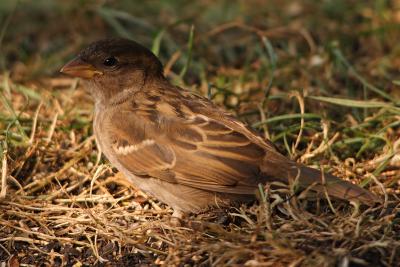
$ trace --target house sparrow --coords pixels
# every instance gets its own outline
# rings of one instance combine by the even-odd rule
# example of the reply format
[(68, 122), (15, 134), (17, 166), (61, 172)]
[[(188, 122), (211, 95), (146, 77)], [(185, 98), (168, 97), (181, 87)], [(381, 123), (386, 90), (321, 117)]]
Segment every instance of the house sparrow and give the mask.
[(332, 197), (347, 200), (356, 200), (371, 206), (380, 199), (368, 191), (334, 176), (302, 165), (288, 159), (277, 151), (272, 143), (261, 136), (207, 99), (173, 85), (164, 77), (162, 64), (152, 52), (134, 41), (123, 39), (106, 39), (91, 44), (60, 70), (63, 73), (84, 79), (95, 101), (94, 121), (93, 126), (98, 146), (112, 164), (116, 167), (137, 187), (174, 208), (174, 215), (178, 216), (185, 212), (197, 212), (216, 205), (228, 205), (253, 199), (259, 184), (277, 181), (286, 183), (296, 180), (302, 188), (311, 187), (314, 192), (321, 193), (327, 192)]

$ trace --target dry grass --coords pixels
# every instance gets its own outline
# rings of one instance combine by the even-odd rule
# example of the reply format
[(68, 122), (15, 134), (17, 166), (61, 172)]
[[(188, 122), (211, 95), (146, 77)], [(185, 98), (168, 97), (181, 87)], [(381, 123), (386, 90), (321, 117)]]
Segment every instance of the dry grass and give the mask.
[[(379, 5), (339, 2), (335, 5), (287, 1), (284, 5), (272, 4), (259, 10), (240, 2), (232, 6), (228, 14), (222, 0), (216, 5), (201, 0), (195, 6), (171, 4), (161, 16), (151, 12), (155, 6), (145, 5), (132, 10), (128, 3), (80, 6), (61, 4), (53, 10), (62, 23), (45, 25), (47, 31), (38, 31), (44, 22), (37, 22), (20, 6), (1, 21), (12, 23), (13, 29), (3, 27), (0, 36), (3, 70), (0, 80), (0, 150), (1, 162), (0, 221), (0, 261), (13, 266), (137, 266), (141, 265), (218, 266), (400, 266), (400, 201), (398, 196), (400, 179), (400, 134), (399, 83), (396, 79), (400, 63), (397, 1)], [(280, 150), (293, 159), (308, 165), (323, 167), (341, 177), (364, 186), (386, 200), (382, 205), (368, 208), (333, 200), (311, 199), (308, 191), (297, 192), (293, 185), (275, 192), (267, 185), (260, 187), (258, 202), (224, 210), (215, 210), (187, 217), (179, 228), (169, 226), (170, 208), (139, 191), (98, 155), (91, 129), (92, 109), (91, 99), (77, 80), (59, 77), (55, 70), (84, 44), (105, 34), (132, 35), (159, 52), (169, 77), (173, 82), (200, 92), (229, 109), (275, 142)], [(179, 22), (162, 30), (164, 26), (187, 16), (196, 27), (194, 37), (188, 39), (191, 23)], [(24, 14), (34, 22), (29, 29), (23, 27)], [(113, 13), (109, 10), (127, 10), (131, 17)], [(141, 27), (152, 31), (154, 38), (144, 34)], [(50, 22), (54, 15), (45, 14), (44, 19)], [(31, 40), (30, 31), (36, 34), (37, 42)], [(141, 12), (149, 15), (147, 19), (139, 19)], [(266, 13), (269, 23), (264, 23)]]

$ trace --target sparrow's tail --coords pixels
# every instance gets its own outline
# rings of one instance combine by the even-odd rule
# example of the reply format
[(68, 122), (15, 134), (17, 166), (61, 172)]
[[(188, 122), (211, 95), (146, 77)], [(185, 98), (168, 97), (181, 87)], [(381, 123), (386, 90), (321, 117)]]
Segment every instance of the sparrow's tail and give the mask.
[(327, 173), (323, 173), (319, 170), (310, 168), (305, 166), (299, 166), (300, 175), (299, 178), (299, 185), (303, 187), (307, 187), (316, 182), (315, 190), (319, 192), (327, 192), (329, 196), (345, 200), (352, 201), (357, 200), (364, 204), (371, 206), (376, 203), (381, 201), (378, 197), (369, 191), (349, 182), (343, 180), (333, 175)]
[[(319, 170), (307, 167), (296, 163), (287, 159), (282, 156), (280, 164), (275, 164), (269, 160), (266, 161), (270, 164), (264, 164), (266, 170), (262, 170), (267, 174), (272, 174), (275, 178), (280, 178), (285, 182), (293, 181), (294, 183), (296, 180), (301, 188), (306, 188), (311, 186), (312, 190), (318, 193), (326, 193), (331, 197), (337, 198), (349, 201), (359, 201), (364, 204), (371, 206), (382, 201), (377, 196), (365, 189), (327, 173), (323, 173)], [(285, 164), (281, 163), (285, 160)], [(285, 165), (285, 169), (281, 167)], [(274, 158), (276, 159), (276, 154)]]

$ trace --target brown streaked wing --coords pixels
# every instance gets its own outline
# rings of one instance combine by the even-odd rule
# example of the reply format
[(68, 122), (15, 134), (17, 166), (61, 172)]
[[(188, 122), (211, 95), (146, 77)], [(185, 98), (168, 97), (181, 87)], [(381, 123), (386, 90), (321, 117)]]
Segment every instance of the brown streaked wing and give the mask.
[[(156, 122), (152, 121), (146, 116), (142, 116), (140, 112), (126, 112), (131, 116), (113, 116), (112, 123), (118, 125), (118, 131), (110, 132), (112, 140), (111, 145), (119, 162), (128, 170), (137, 175), (146, 175), (173, 183), (177, 183), (205, 190), (241, 194), (252, 194), (257, 185), (257, 181), (261, 181), (259, 166), (265, 153), (262, 147), (250, 141), (247, 136), (216, 120), (203, 115), (198, 117), (194, 114), (190, 114), (190, 118), (186, 117), (164, 116), (157, 114), (161, 118)], [(124, 122), (116, 123), (117, 117), (124, 117)]]
[[(125, 116), (121, 116), (126, 112), (120, 112), (116, 111), (114, 116), (110, 116), (109, 121), (104, 122), (106, 127), (104, 127), (105, 135), (108, 141), (109, 149), (113, 150), (113, 155), (118, 161), (125, 168), (134, 174), (140, 176), (154, 176), (151, 174), (155, 173), (163, 179), (176, 184), (173, 174), (172, 176), (169, 171), (174, 165), (176, 160), (174, 151), (167, 146), (160, 145), (156, 139), (157, 137), (154, 124), (149, 121), (146, 123), (147, 117), (131, 113), (127, 112)], [(113, 124), (115, 127), (108, 126)]]

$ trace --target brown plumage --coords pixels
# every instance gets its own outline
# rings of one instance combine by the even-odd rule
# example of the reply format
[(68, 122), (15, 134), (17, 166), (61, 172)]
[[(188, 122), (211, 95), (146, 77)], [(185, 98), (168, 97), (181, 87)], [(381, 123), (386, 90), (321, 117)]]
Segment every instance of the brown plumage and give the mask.
[(109, 160), (116, 167), (139, 188), (153, 195), (169, 205), (176, 211), (196, 212), (214, 205), (227, 205), (236, 201), (245, 201), (253, 198), (259, 184), (275, 181), (288, 182), (296, 179), (301, 187), (305, 188), (311, 185), (313, 190), (320, 193), (327, 191), (330, 196), (347, 200), (357, 200), (369, 206), (380, 200), (375, 195), (364, 189), (329, 174), (324, 174), (324, 186), (320, 170), (312, 169), (289, 160), (278, 152), (270, 141), (264, 139), (225, 111), (215, 105), (207, 99), (172, 85), (163, 76), (161, 63), (150, 51), (135, 42), (123, 39), (108, 39), (94, 43), (80, 53), (78, 57), (66, 65), (60, 72), (84, 78), (95, 100), (95, 111), (94, 130), (99, 147)]

